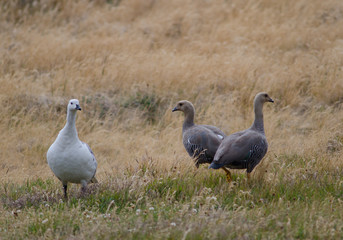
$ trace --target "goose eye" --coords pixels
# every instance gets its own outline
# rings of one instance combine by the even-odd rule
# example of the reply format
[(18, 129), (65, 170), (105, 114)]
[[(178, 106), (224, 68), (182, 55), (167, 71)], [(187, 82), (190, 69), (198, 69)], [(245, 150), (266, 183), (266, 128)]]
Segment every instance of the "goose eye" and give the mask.
[(184, 104), (180, 103), (180, 107), (181, 106)]
[(72, 101), (71, 104), (72, 105), (73, 105)]
[(267, 93), (266, 95), (265, 93), (265, 97), (268, 97)]

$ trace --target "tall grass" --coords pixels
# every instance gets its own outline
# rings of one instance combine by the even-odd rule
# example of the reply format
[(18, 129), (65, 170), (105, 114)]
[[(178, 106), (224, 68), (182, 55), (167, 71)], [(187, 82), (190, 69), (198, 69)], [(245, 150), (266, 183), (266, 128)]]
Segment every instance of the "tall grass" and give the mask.
[[(22, 238), (94, 238), (110, 238), (111, 234), (116, 234), (115, 238), (168, 238), (172, 239), (227, 238), (339, 238), (342, 228), (341, 207), (343, 128), (343, 56), (343, 3), (338, 0), (319, 1), (297, 0), (283, 1), (260, 0), (228, 1), (217, 0), (209, 1), (144, 1), (134, 0), (106, 1), (102, 0), (90, 1), (21, 0), (0, 2), (0, 128), (2, 135), (0, 142), (0, 172), (2, 211), (0, 235), (8, 238), (18, 236)], [(255, 94), (265, 90), (276, 102), (264, 107), (266, 133), (270, 151), (253, 173), (254, 182), (249, 185), (242, 171), (234, 171), (235, 184), (228, 186), (222, 173), (210, 171), (205, 167), (197, 170), (183, 148), (181, 141), (182, 114), (172, 114), (171, 110), (177, 101), (184, 99), (192, 101), (196, 109), (196, 122), (218, 126), (227, 134), (249, 127), (253, 121), (252, 102)], [(65, 123), (67, 101), (72, 98), (79, 98), (83, 111), (78, 113), (77, 126), (80, 139), (88, 143), (95, 153), (98, 163), (97, 177), (101, 184), (91, 187), (87, 196), (79, 196), (78, 186), (71, 187), (71, 199), (67, 202), (60, 202), (61, 188), (46, 163), (46, 152)]]

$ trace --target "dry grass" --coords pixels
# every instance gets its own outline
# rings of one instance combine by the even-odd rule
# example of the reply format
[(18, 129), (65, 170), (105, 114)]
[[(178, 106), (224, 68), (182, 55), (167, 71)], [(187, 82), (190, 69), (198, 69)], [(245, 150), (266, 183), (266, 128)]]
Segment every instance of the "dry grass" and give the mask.
[[(147, 224), (133, 212), (117, 211), (110, 221), (102, 219), (88, 231), (88, 223), (77, 222), (78, 230), (51, 226), (39, 231), (30, 231), (29, 223), (20, 225), (14, 217), (0, 232), (13, 237), (15, 232), (11, 224), (17, 224), (22, 233), (21, 237), (37, 237), (68, 238), (69, 234), (90, 239), (94, 233), (100, 234), (120, 232), (119, 237), (144, 238), (162, 238), (164, 234), (172, 239), (186, 237), (190, 239), (231, 237), (236, 238), (338, 238), (343, 226), (340, 217), (342, 206), (341, 200), (343, 132), (343, 3), (339, 0), (296, 0), (284, 1), (262, 0), (226, 1), (220, 0), (205, 1), (177, 0), (173, 1), (135, 0), (93, 1), (19, 0), (0, 3), (0, 103), (1, 157), (0, 176), (4, 206), (2, 210), (7, 218), (18, 206), (13, 203), (18, 199), (22, 201), (22, 222), (37, 219), (37, 224), (41, 222), (39, 212), (43, 211), (52, 219), (59, 206), (58, 199), (59, 185), (46, 163), (46, 152), (65, 122), (67, 101), (71, 98), (78, 98), (84, 111), (78, 114), (77, 127), (81, 139), (89, 143), (96, 155), (99, 165), (97, 175), (101, 183), (95, 193), (100, 198), (108, 194), (106, 188), (120, 192), (131, 191), (122, 208), (129, 207), (135, 198), (146, 197), (145, 203), (140, 206), (148, 211), (149, 205), (154, 204), (162, 209), (169, 196), (166, 192), (153, 198), (144, 186), (160, 177), (164, 181), (182, 176), (187, 180), (179, 185), (194, 184), (189, 196), (170, 202), (170, 213), (156, 218), (162, 220), (151, 230), (142, 231), (156, 224), (154, 215), (145, 217)], [(196, 106), (196, 121), (217, 126), (229, 133), (246, 128), (253, 122), (252, 99), (258, 91), (267, 91), (276, 102), (265, 107), (265, 128), (270, 147), (267, 156), (254, 172), (255, 185), (247, 186), (241, 171), (235, 171), (237, 185), (233, 188), (227, 186), (219, 172), (208, 171), (204, 168), (195, 170), (181, 143), (182, 114), (170, 112), (177, 100), (188, 99)], [(87, 197), (77, 205), (60, 203), (71, 212), (62, 212), (60, 219), (70, 219), (91, 207), (96, 220), (103, 212), (87, 203), (93, 197)], [(210, 196), (219, 199), (215, 204), (206, 203), (208, 210), (193, 215), (194, 200)], [(156, 174), (146, 175), (140, 173), (142, 162), (150, 161)], [(130, 232), (118, 231), (122, 227), (120, 221), (138, 226)], [(279, 202), (288, 187), (297, 197)], [(288, 213), (303, 224), (301, 230), (287, 219)], [(129, 185), (134, 177), (146, 179), (146, 183)], [(271, 205), (257, 203), (260, 197), (265, 195)], [(203, 195), (202, 188), (208, 186), (215, 194)], [(280, 194), (277, 198), (268, 194), (265, 186)], [(39, 203), (31, 208), (25, 199), (32, 199)], [(47, 200), (53, 209), (40, 210)], [(241, 201), (241, 190), (252, 195)], [(174, 220), (178, 225), (174, 235), (170, 223)], [(306, 200), (296, 200), (307, 189)], [(35, 183), (43, 182), (34, 189), (24, 187)], [(327, 205), (333, 206), (338, 212), (332, 214)], [(202, 183), (212, 177), (214, 185)], [(270, 231), (280, 225), (283, 231)], [(5, 190), (9, 183), (15, 183), (10, 190)], [(255, 204), (256, 208), (249, 208), (249, 201)], [(312, 232), (317, 228), (324, 232)], [(27, 215), (33, 219), (24, 220)], [(276, 223), (268, 226), (268, 221)], [(66, 235), (60, 236), (65, 229)]]

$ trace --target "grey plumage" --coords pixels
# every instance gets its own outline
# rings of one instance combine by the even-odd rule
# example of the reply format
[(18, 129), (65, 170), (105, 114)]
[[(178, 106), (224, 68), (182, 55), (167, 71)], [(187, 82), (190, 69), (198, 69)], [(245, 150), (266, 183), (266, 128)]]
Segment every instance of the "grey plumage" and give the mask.
[[(93, 162), (97, 167), (97, 163), (94, 152), (92, 150), (88, 144), (84, 142), (81, 141), (83, 145), (84, 143), (93, 157)], [(92, 183), (98, 183), (98, 180), (95, 178), (96, 170), (95, 168), (94, 174), (91, 180), (89, 181)]]
[(191, 157), (196, 158), (196, 164), (197, 168), (200, 164), (207, 163), (211, 163), (216, 152), (216, 151), (225, 135), (224, 133), (219, 134), (215, 133), (210, 129), (202, 125), (194, 125), (194, 126), (187, 128), (183, 131), (183, 143), (186, 150)]
[(198, 125), (194, 124), (194, 116), (195, 112), (194, 107), (191, 102), (185, 100), (178, 102), (176, 106), (172, 111), (180, 111), (184, 112), (185, 118), (183, 125), (182, 133), (183, 137), (183, 143), (186, 150), (189, 155), (195, 159), (197, 168), (200, 164), (207, 163), (211, 163), (216, 152), (220, 144), (226, 135), (218, 128), (214, 126), (206, 125)]
[(89, 145), (87, 143), (80, 141), (84, 144), (85, 144), (89, 151), (92, 155), (94, 158), (95, 160), (95, 156), (94, 153), (91, 149)]
[(251, 127), (243, 131), (238, 132), (226, 137), (218, 148), (213, 161), (209, 168), (217, 169), (222, 167), (226, 167), (234, 169), (247, 169), (247, 173), (249, 174), (263, 158), (267, 152), (268, 148), (267, 140), (265, 136), (263, 118), (263, 113), (262, 109), (265, 102), (274, 102), (268, 95), (267, 93), (260, 93), (256, 95), (254, 102), (254, 106), (255, 118), (254, 122)]

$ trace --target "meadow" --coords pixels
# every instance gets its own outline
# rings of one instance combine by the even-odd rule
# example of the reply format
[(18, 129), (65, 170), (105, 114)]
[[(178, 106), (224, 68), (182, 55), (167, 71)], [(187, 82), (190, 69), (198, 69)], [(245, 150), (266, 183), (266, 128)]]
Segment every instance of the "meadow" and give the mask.
[[(342, 239), (343, 225), (343, 41), (343, 2), (339, 0), (239, 0), (160, 0), (76, 0), (17, 0), (0, 2), (0, 151), (0, 239)], [(252, 173), (252, 182), (247, 182), (245, 171), (233, 170), (233, 183), (227, 184), (224, 172), (207, 169), (205, 165), (197, 169), (182, 145), (182, 131), (183, 113), (170, 111), (179, 100), (187, 99), (194, 104), (196, 111), (195, 123), (216, 125), (228, 134), (248, 128), (253, 122), (253, 98), (260, 91), (266, 91), (276, 102), (264, 106), (264, 123), (269, 146), (268, 154)], [(46, 152), (65, 123), (67, 101), (72, 98), (79, 98), (82, 111), (78, 113), (76, 125), (80, 139), (90, 145), (98, 161), (97, 179), (100, 183), (90, 185), (86, 194), (80, 194), (80, 185), (69, 185), (69, 201), (64, 201), (62, 186), (46, 163)]]

